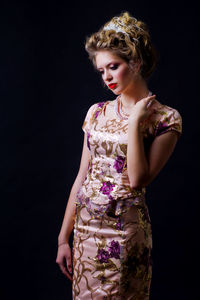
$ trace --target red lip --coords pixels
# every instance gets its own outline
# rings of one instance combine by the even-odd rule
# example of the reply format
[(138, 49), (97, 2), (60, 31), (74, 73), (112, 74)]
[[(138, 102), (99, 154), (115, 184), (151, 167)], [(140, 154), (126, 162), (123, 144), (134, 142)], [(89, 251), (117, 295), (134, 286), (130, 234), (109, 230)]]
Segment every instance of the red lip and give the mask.
[(115, 83), (110, 84), (108, 85), (111, 89), (115, 88), (117, 84)]

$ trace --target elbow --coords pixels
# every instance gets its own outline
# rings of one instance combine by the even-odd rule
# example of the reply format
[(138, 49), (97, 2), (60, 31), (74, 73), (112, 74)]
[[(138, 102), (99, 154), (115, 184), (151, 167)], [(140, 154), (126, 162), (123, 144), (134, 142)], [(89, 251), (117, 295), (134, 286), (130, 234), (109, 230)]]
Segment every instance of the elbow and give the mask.
[(145, 186), (138, 182), (130, 182), (130, 188), (133, 189), (139, 189), (143, 187)]
[(147, 176), (143, 176), (143, 177), (133, 180), (129, 180), (130, 182), (130, 188), (133, 189), (140, 189), (144, 187), (147, 187), (145, 186), (149, 183), (148, 182)]

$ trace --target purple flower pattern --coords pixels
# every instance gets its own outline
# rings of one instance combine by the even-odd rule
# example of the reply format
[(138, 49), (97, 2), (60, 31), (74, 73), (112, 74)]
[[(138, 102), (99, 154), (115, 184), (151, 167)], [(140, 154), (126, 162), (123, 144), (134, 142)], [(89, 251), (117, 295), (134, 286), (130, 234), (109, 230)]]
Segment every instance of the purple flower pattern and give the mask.
[(99, 102), (97, 106), (99, 107), (103, 107), (103, 106), (105, 102)]
[(116, 158), (116, 159), (113, 166), (116, 170), (118, 173), (122, 173), (123, 167), (124, 167), (125, 157), (121, 156), (118, 155)]
[(100, 278), (101, 283), (105, 283), (106, 281), (106, 277), (102, 275)]
[(120, 258), (119, 254), (120, 256), (120, 246), (118, 241), (113, 241), (115, 240), (111, 241), (111, 246), (109, 248), (110, 253), (110, 257), (114, 257), (114, 258), (118, 259)]
[(159, 123), (156, 129), (155, 134), (157, 136), (165, 131), (168, 127), (168, 122), (159, 122)]
[(107, 263), (109, 258), (110, 258), (110, 256), (109, 252), (103, 249), (98, 249), (98, 253), (97, 257), (101, 264), (102, 263)]
[(101, 188), (100, 187), (100, 192), (101, 190), (103, 194), (110, 195), (111, 191), (112, 191), (114, 186), (116, 185), (114, 184), (113, 184), (109, 181), (105, 181), (107, 182), (103, 182), (103, 184)]
[(116, 224), (116, 228), (117, 230), (121, 230), (122, 229), (121, 226), (120, 218), (118, 218), (118, 220)]
[(98, 259), (100, 263), (108, 263), (110, 258), (120, 259), (120, 245), (118, 241), (112, 240), (110, 244), (110, 246), (105, 246), (109, 249), (108, 250), (102, 249), (98, 249), (97, 259)]
[(101, 109), (103, 106), (105, 102), (99, 102), (97, 105), (97, 109), (95, 113), (95, 118), (97, 118), (101, 110)]

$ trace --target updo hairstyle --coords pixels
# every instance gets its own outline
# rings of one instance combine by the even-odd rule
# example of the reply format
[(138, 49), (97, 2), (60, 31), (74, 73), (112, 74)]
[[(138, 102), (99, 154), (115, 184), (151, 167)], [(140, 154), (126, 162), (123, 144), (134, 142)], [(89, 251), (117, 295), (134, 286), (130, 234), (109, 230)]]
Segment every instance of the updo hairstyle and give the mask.
[[(143, 22), (133, 17), (127, 11), (120, 14), (122, 15), (113, 17), (109, 22), (105, 23), (105, 25), (101, 27), (99, 31), (86, 38), (85, 45), (85, 49), (89, 55), (89, 58), (92, 62), (96, 70), (96, 57), (97, 51), (102, 50), (109, 50), (114, 54), (125, 60), (133, 71), (135, 67), (137, 62), (141, 63), (140, 70), (140, 74), (144, 79), (148, 79), (152, 74), (156, 67), (160, 56), (156, 49), (152, 43), (151, 39), (147, 25)], [(104, 29), (107, 25), (109, 29)], [(120, 33), (120, 30), (125, 31)], [(117, 31), (115, 30), (117, 27)]]

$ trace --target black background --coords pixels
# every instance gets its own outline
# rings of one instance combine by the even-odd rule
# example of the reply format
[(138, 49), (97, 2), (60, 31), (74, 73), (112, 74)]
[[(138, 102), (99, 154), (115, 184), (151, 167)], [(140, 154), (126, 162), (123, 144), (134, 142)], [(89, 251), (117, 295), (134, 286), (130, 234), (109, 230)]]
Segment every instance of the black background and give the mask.
[(0, 56), (0, 92), (1, 156), (0, 167), (1, 207), (0, 211), (1, 233), (1, 300), (12, 299), (71, 299), (71, 283), (61, 272), (56, 262), (57, 240), (69, 194), (79, 168), (83, 141), (83, 132), (81, 128), (87, 110), (93, 103), (115, 98), (114, 94), (104, 88), (99, 76), (95, 73), (84, 48), (85, 37), (94, 32), (113, 16), (127, 10), (135, 17), (147, 23), (154, 43), (159, 51), (161, 56), (159, 64), (148, 85), (159, 101), (179, 110), (183, 121), (183, 133), (170, 159), (158, 176), (147, 188), (146, 198), (152, 222), (153, 238), (153, 276), (151, 288), (151, 300), (180, 299), (196, 299), (198, 288), (198, 231), (199, 207), (198, 194), (199, 180), (198, 171), (199, 105), (199, 53), (198, 42), (199, 38), (198, 9), (191, 0), (187, 3), (171, 1), (106, 1), (78, 2), (68, 3), (64, 1), (45, 2), (29, 1), (0, 1), (0, 35), (1, 39)]

